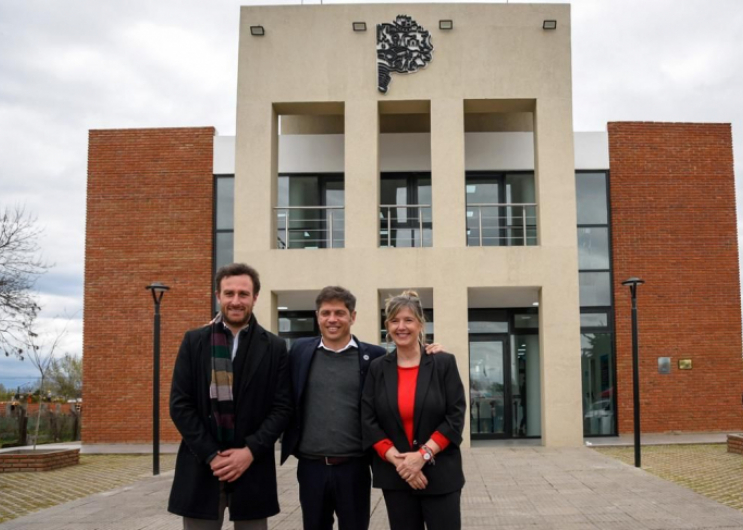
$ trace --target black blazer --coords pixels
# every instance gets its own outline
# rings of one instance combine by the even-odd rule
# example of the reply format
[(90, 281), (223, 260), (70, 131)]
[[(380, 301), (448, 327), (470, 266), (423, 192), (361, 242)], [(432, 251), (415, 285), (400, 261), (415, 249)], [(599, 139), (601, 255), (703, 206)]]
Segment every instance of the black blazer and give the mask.
[[(285, 341), (263, 329), (253, 318), (250, 324), (252, 328), (250, 343), (240, 340), (235, 365), (236, 392), (235, 447), (249, 447), (255, 460), (241, 477), (228, 485), (230, 520), (259, 519), (279, 513), (276, 481), (275, 442), (288, 423), (292, 412), (288, 359)], [(170, 512), (187, 517), (206, 519), (217, 519), (220, 487), (206, 460), (220, 448), (216, 434), (216, 422), (212, 417), (209, 393), (211, 377), (211, 327), (207, 326), (186, 332), (174, 368), (170, 400), (170, 411), (172, 419), (183, 438), (177, 456), (174, 480), (168, 506)]]
[(423, 490), (413, 490), (398, 474), (394, 466), (377, 455), (373, 456), (373, 485), (377, 488), (397, 490), (410, 490), (420, 494), (444, 494), (459, 490), (464, 486), (464, 479), (460, 449), (466, 409), (464, 390), (454, 355), (446, 353), (427, 355), (422, 351), (415, 394), (413, 431), (414, 441), (412, 448), (405, 433), (398, 405), (398, 391), (397, 354), (394, 352), (372, 363), (363, 393), (362, 406), (362, 432), (365, 449), (388, 437), (400, 453), (418, 450), (437, 430), (451, 442), (447, 448), (435, 456), (435, 465), (425, 465), (423, 471), (430, 484)]
[[(321, 341), (321, 337), (298, 339), (292, 346), (289, 356), (289, 367), (291, 375), (294, 409), (292, 419), (282, 438), (281, 455), (281, 465), (285, 462), (291, 454), (296, 454), (302, 427), (302, 404), (307, 381), (312, 361)], [(362, 342), (353, 336), (359, 347), (359, 364), (360, 388), (363, 388), (368, 369), (373, 360), (385, 355), (386, 351), (382, 347)], [(361, 400), (361, 393), (358, 399)]]

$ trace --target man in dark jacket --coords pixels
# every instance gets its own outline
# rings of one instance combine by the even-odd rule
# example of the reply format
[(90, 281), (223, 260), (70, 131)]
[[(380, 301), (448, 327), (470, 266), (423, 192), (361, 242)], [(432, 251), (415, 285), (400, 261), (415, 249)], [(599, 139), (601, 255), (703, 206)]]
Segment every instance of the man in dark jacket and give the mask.
[(267, 528), (267, 518), (279, 513), (274, 452), (274, 445), (293, 413), (286, 342), (262, 328), (251, 312), (260, 291), (259, 274), (246, 264), (233, 264), (221, 268), (216, 275), (217, 296), (220, 306), (220, 315), (212, 324), (186, 333), (179, 351), (174, 371), (170, 402), (171, 417), (183, 438), (177, 457), (175, 475), (168, 508), (170, 512), (183, 516), (185, 530), (221, 530), (225, 507), (229, 507), (230, 519), (235, 521), (235, 530), (255, 530)]
[(291, 346), (290, 367), (296, 409), (291, 423), (283, 437), (281, 459), (282, 464), (292, 454), (298, 458), (298, 478), (304, 530), (332, 530), (335, 512), (340, 530), (365, 530), (369, 527), (371, 478), (369, 456), (362, 447), (360, 411), (361, 393), (367, 370), (372, 360), (385, 354), (385, 350), (378, 346), (364, 343), (352, 336), (351, 329), (356, 317), (354, 295), (344, 288), (331, 286), (323, 288), (316, 300), (316, 315), (321, 333), (320, 337), (300, 339)]

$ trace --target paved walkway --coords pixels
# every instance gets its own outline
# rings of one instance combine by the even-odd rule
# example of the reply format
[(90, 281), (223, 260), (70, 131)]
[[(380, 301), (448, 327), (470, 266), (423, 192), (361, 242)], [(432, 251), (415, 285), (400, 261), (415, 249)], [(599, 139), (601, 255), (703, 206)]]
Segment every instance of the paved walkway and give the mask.
[[(625, 529), (630, 530), (657, 529), (743, 529), (743, 513), (715, 502), (684, 488), (586, 448), (564, 449), (547, 449), (540, 447), (487, 448), (481, 447), (465, 451), (464, 458), (467, 481), (462, 500), (464, 528), (468, 529), (541, 530)], [(163, 530), (180, 528), (180, 519), (164, 512), (172, 477), (170, 472), (157, 477), (146, 478), (135, 484), (104, 493), (96, 494), (2, 524), (0, 530), (93, 530)], [(271, 519), (270, 528), (277, 529), (301, 529), (294, 461), (278, 469), (282, 514)], [(372, 530), (387, 528), (386, 515), (379, 491), (375, 491), (372, 500)]]

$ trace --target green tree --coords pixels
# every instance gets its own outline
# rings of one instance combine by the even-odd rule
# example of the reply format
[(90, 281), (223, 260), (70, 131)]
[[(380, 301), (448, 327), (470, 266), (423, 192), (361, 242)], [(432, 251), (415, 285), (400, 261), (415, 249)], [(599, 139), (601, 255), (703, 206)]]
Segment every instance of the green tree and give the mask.
[(48, 378), (49, 388), (55, 396), (63, 397), (65, 400), (80, 397), (82, 393), (82, 358), (68, 353), (59, 358), (53, 359), (48, 372)]

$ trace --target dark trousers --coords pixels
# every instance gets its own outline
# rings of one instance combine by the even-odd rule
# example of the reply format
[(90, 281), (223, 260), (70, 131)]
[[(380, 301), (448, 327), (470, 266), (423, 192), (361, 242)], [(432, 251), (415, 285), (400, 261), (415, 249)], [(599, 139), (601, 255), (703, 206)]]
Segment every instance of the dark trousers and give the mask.
[(461, 530), (461, 512), (460, 503), (461, 491), (440, 495), (427, 495), (415, 494), (410, 490), (382, 490), (387, 508), (390, 530), (424, 530), (424, 525), (427, 530)]
[[(225, 483), (220, 481), (220, 496), (217, 520), (211, 520), (183, 517), (183, 526), (184, 530), (221, 530), (223, 523), (225, 511), (228, 505), (228, 495), (225, 491)], [(233, 521), (234, 530), (268, 530), (267, 519), (262, 519)]]
[(366, 457), (352, 459), (344, 464), (328, 466), (323, 460), (314, 460), (299, 458), (297, 473), (304, 530), (332, 530), (334, 521), (333, 513), (338, 516), (338, 530), (368, 530), (370, 515), (370, 502), (371, 480), (369, 461)]

